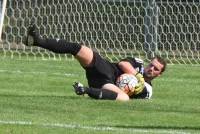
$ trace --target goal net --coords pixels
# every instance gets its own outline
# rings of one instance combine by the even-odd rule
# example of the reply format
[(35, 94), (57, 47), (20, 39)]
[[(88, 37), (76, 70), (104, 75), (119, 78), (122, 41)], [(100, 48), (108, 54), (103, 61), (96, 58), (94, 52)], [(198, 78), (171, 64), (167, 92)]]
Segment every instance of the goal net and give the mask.
[(47, 37), (65, 39), (72, 42), (83, 42), (87, 45), (92, 48), (103, 56), (114, 61), (128, 56), (141, 58), (148, 60), (155, 55), (159, 55), (167, 59), (168, 63), (193, 64), (200, 64), (200, 7), (199, 0), (130, 0), (49, 0), (7, 0), (6, 8), (4, 16), (4, 20), (2, 32), (2, 39), (0, 49), (3, 56), (20, 57), (24, 56), (28, 58), (40, 58), (38, 57), (59, 59), (72, 57), (65, 55), (59, 55), (37, 47), (27, 47), (23, 45), (22, 41), (27, 31), (28, 25), (32, 22), (34, 22), (39, 30), (40, 34), (45, 38)]

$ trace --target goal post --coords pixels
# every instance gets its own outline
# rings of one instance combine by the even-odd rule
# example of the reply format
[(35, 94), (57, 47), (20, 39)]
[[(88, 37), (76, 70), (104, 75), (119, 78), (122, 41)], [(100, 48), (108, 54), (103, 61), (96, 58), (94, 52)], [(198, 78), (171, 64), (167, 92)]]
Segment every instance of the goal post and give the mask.
[(1, 43), (1, 38), (2, 32), (3, 24), (5, 13), (6, 6), (7, 0), (0, 0), (0, 41)]
[(5, 56), (15, 56), (21, 57), (24, 55), (28, 58), (37, 58), (41, 57), (50, 59), (52, 58), (56, 59), (69, 58), (69, 55), (59, 55), (37, 47), (27, 47), (21, 42), (27, 31), (28, 26), (31, 21), (34, 21), (40, 33), (44, 37), (48, 37), (65, 39), (72, 42), (83, 42), (90, 47), (97, 51), (103, 56), (114, 61), (126, 57), (126, 56), (137, 57), (147, 60), (156, 55), (159, 55), (167, 59), (168, 62), (174, 64), (200, 64), (200, 7), (199, 0), (185, 0), (183, 1), (171, 0), (93, 0), (7, 0), (2, 33), (2, 51)]

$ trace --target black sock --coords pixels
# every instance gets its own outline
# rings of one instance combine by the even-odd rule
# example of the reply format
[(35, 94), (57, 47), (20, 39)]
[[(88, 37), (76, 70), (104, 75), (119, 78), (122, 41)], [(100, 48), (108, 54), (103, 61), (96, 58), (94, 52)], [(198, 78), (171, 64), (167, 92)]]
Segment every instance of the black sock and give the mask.
[(60, 39), (61, 40), (57, 39), (43, 39), (39, 37), (36, 37), (38, 38), (34, 38), (36, 39), (34, 45), (47, 49), (56, 53), (60, 53), (62, 54), (67, 53), (71, 54), (75, 56), (79, 51), (81, 49), (81, 45), (77, 43), (67, 42), (66, 40)]
[(112, 100), (116, 100), (117, 96), (117, 93), (114, 92), (106, 89), (90, 88), (87, 88), (86, 93), (91, 97), (97, 99), (101, 99)]

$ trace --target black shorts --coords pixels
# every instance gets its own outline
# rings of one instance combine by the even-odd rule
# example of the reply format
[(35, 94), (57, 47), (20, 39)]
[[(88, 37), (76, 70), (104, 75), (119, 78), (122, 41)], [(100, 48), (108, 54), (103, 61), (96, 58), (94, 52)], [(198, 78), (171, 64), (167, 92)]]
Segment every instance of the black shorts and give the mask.
[(86, 75), (88, 82), (89, 87), (98, 88), (102, 88), (103, 85), (109, 83), (110, 83), (114, 84), (115, 82), (115, 77), (114, 72), (115, 70), (112, 64), (108, 61), (102, 58), (99, 54), (94, 52), (93, 54), (94, 54), (92, 65), (90, 67), (86, 67), (85, 69), (86, 71)]

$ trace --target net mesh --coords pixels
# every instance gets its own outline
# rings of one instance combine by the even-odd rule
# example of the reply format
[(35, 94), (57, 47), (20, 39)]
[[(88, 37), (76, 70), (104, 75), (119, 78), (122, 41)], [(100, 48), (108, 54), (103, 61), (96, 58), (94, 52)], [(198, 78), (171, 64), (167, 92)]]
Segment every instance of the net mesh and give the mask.
[(72, 42), (83, 42), (88, 46), (97, 51), (103, 56), (113, 61), (129, 56), (142, 58), (148, 60), (155, 55), (159, 55), (167, 59), (167, 61), (171, 63), (190, 64), (200, 64), (200, 58), (199, 54), (200, 46), (200, 1), (198, 0), (145, 0), (135, 0), (131, 1), (127, 0), (89, 0), (85, 1), (81, 0), (7, 0), (7, 5), (5, 15), (3, 28), (1, 49), (4, 56), (16, 56), (20, 57), (24, 55), (28, 58), (40, 58), (38, 57), (59, 59), (66, 58), (72, 58), (71, 56), (55, 54), (44, 49), (33, 47), (27, 47), (23, 45), (22, 41), (27, 31), (28, 25), (32, 22), (34, 22), (39, 30), (40, 34), (45, 38), (47, 37), (65, 39)]

